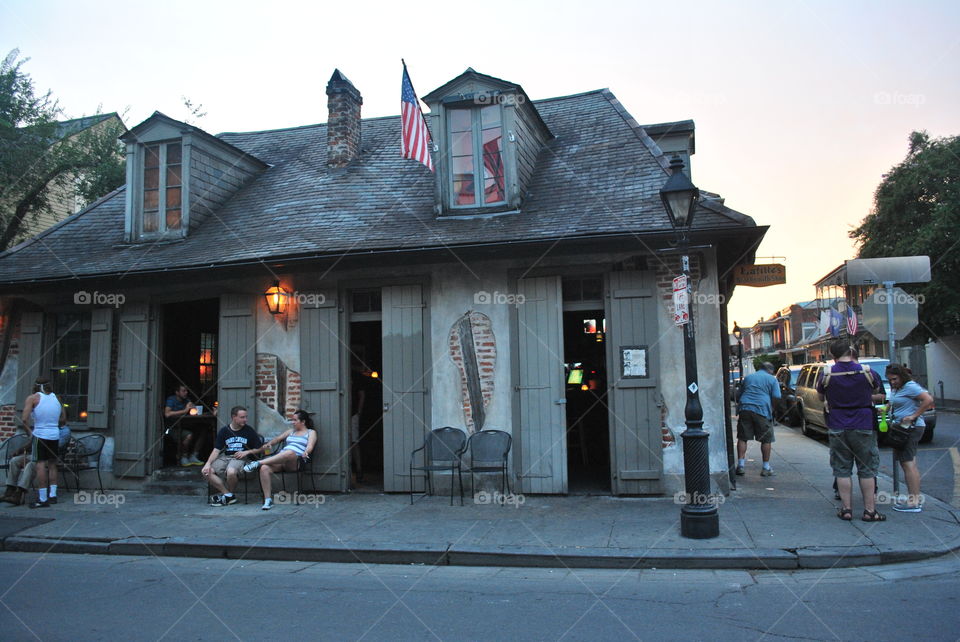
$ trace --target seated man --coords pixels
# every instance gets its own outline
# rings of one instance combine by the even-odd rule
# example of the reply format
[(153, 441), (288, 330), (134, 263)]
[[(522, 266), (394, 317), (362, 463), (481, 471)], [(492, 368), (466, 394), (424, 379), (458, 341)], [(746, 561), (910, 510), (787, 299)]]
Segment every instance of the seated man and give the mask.
[[(25, 495), (33, 481), (36, 465), (29, 452), (30, 442), (28, 442), (15, 453), (10, 453), (13, 455), (9, 462), (9, 466), (5, 494), (0, 500), (15, 505), (21, 505), (25, 503)], [(59, 451), (62, 456), (71, 439), (71, 432), (68, 426), (62, 426), (59, 430)], [(50, 495), (47, 503), (57, 503), (57, 495)]]
[[(247, 409), (241, 406), (236, 406), (231, 409), (231, 422), (218, 431), (213, 449), (206, 463), (201, 470), (210, 485), (219, 492), (210, 498), (211, 506), (224, 506), (238, 502), (233, 492), (238, 482), (238, 473), (253, 453), (262, 446), (262, 439), (253, 427), (247, 425)], [(225, 476), (226, 480), (221, 479)]]
[[(181, 466), (202, 465), (203, 463), (199, 458), (199, 453), (205, 441), (206, 426), (188, 427), (180, 424), (180, 438), (177, 445), (177, 459)], [(189, 415), (195, 406), (188, 398), (188, 387), (182, 384), (177, 387), (174, 394), (167, 398), (164, 409), (164, 417), (169, 425), (173, 425), (185, 416)], [(191, 443), (196, 441), (195, 448), (191, 451)]]

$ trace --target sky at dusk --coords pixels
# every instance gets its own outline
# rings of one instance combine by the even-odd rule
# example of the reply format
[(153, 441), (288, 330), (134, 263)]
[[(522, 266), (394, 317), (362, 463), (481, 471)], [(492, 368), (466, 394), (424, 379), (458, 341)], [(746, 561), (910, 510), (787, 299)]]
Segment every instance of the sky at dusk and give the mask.
[(692, 119), (696, 122), (696, 154), (692, 160), (694, 183), (725, 197), (727, 205), (771, 227), (757, 255), (785, 257), (788, 284), (765, 288), (736, 288), (728, 318), (747, 326), (794, 302), (814, 298), (813, 282), (856, 253), (847, 233), (870, 211), (873, 193), (883, 174), (905, 157), (909, 132), (925, 128), (933, 136), (960, 135), (960, 3), (954, 2), (498, 2), (493, 0), (465, 5), (439, 3), (161, 2), (3, 0), (0, 4), (0, 55), (18, 47), (39, 90), (51, 89), (69, 118), (101, 111), (120, 111), (131, 128), (157, 110), (180, 120), (190, 117), (181, 97), (203, 105), (206, 116), (192, 123), (210, 132), (262, 130), (326, 122), (326, 82), (338, 67), (363, 94), (363, 117), (399, 115), (401, 58), (405, 58), (416, 90), (422, 96), (469, 68), (522, 85), (530, 98), (539, 99), (609, 87), (640, 124)]

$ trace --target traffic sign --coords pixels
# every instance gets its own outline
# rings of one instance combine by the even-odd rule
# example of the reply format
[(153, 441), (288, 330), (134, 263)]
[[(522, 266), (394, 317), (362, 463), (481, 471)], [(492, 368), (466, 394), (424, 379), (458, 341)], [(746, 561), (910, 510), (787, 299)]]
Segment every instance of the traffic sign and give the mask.
[(884, 340), (888, 339), (888, 305), (892, 304), (893, 310), (893, 329), (896, 341), (902, 340), (915, 328), (919, 321), (918, 316), (918, 304), (916, 298), (898, 287), (894, 287), (890, 291), (880, 288), (876, 290), (866, 299), (862, 305), (863, 324), (868, 331), (879, 339)]
[(688, 285), (688, 278), (684, 275), (673, 278), (674, 325), (684, 325), (689, 323), (689, 308)]

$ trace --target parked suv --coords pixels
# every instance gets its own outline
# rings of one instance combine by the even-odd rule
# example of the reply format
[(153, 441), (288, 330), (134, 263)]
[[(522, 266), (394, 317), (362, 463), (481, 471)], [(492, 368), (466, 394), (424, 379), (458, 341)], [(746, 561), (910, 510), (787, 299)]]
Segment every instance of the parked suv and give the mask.
[[(822, 372), (833, 364), (823, 363), (815, 363), (802, 366), (796, 385), (796, 394), (800, 427), (804, 435), (812, 437), (826, 435), (827, 431), (824, 404), (816, 390), (816, 384)], [(871, 371), (881, 377), (887, 397), (890, 393), (889, 383), (883, 377), (890, 360), (878, 358), (861, 358), (859, 363), (870, 367)], [(929, 443), (933, 438), (936, 422), (936, 411), (932, 408), (923, 414), (926, 429), (920, 443)]]

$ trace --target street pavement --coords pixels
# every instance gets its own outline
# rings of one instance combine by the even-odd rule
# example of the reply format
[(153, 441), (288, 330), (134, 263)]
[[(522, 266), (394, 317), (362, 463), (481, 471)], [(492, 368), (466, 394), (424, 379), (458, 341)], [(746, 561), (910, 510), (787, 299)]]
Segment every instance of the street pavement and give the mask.
[(505, 504), (494, 503), (489, 495), (466, 499), (463, 508), (443, 496), (419, 498), (411, 507), (407, 494), (300, 494), (298, 506), (281, 496), (273, 511), (261, 511), (259, 495), (250, 494), (249, 502), (213, 508), (198, 496), (152, 495), (128, 491), (64, 493), (55, 507), (31, 510), (4, 504), (0, 511), (0, 541), (5, 551), (167, 556), (261, 560), (419, 564), (432, 565), (692, 569), (789, 569), (853, 567), (919, 560), (960, 550), (960, 510), (929, 496), (921, 514), (896, 513), (890, 504), (891, 479), (881, 476), (879, 507), (889, 520), (878, 523), (861, 522), (862, 502), (855, 492), (853, 522), (838, 520), (826, 445), (802, 436), (798, 430), (778, 425), (772, 460), (775, 477), (760, 477), (759, 446), (751, 442), (746, 476), (736, 478), (738, 488), (719, 503), (720, 536), (710, 540), (690, 540), (679, 535), (680, 504), (673, 498), (620, 498), (605, 496), (514, 496)]

